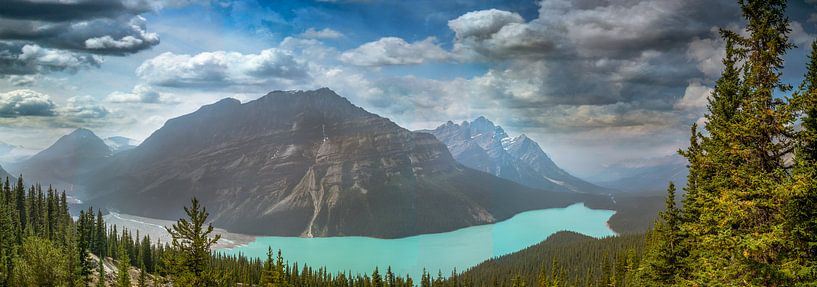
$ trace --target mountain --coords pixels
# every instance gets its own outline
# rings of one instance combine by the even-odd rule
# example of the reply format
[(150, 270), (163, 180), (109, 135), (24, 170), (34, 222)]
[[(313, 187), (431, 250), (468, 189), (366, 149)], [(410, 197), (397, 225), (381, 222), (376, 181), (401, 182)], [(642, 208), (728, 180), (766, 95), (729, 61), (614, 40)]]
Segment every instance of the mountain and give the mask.
[(628, 192), (658, 192), (662, 195), (667, 187), (669, 181), (673, 181), (679, 189), (686, 185), (688, 172), (686, 159), (679, 155), (671, 155), (658, 158), (647, 159), (636, 162), (621, 163), (612, 165), (606, 168), (605, 172), (593, 177), (592, 180), (600, 185)]
[(22, 173), (27, 182), (38, 182), (53, 185), (60, 189), (73, 190), (74, 184), (86, 181), (90, 175), (90, 172), (108, 160), (111, 154), (109, 147), (91, 131), (80, 127), (71, 133), (60, 138), (48, 148), (39, 152), (28, 159), (15, 166), (17, 175)]
[(432, 134), (446, 145), (455, 159), (465, 166), (525, 185), (529, 187), (555, 191), (608, 194), (615, 190), (597, 186), (576, 177), (559, 168), (541, 148), (537, 143), (523, 134), (512, 139), (503, 129), (484, 117), (481, 116), (470, 122), (465, 121), (460, 124), (456, 124), (450, 121), (432, 130), (419, 131)]
[(5, 171), (1, 165), (0, 168), (0, 180), (4, 181), (8, 178), (10, 182), (12, 182), (16, 181), (16, 179), (13, 175), (9, 174), (6, 170)]
[(21, 146), (9, 144), (4, 142), (0, 141), (0, 163), (9, 164), (14, 164), (22, 161), (26, 159), (35, 154), (38, 150), (29, 149)]
[(194, 112), (168, 121), (137, 147), (127, 152), (114, 155), (111, 161), (97, 171), (87, 186), (85, 196), (92, 203), (102, 204), (124, 213), (177, 220), (182, 215), (177, 207), (188, 203), (193, 195), (207, 205), (213, 224), (237, 233), (291, 236), (346, 236), (357, 235), (389, 238), (444, 231), (502, 220), (526, 210), (563, 206), (580, 201), (590, 204), (608, 204), (609, 198), (598, 196), (553, 192), (533, 189), (462, 166), (454, 160), (446, 147), (431, 134), (411, 132), (384, 118), (365, 111), (327, 88), (311, 91), (277, 91), (245, 104), (230, 98), (205, 106)]
[(135, 148), (138, 144), (137, 140), (125, 137), (119, 136), (108, 137), (108, 138), (104, 139), (104, 143), (108, 146), (113, 153), (117, 153)]

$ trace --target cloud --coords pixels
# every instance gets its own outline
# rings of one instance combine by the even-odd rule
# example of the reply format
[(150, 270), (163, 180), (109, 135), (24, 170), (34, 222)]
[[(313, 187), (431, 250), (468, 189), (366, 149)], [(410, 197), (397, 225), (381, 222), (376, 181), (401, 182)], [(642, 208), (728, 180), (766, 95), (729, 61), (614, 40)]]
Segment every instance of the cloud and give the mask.
[(700, 81), (691, 81), (687, 87), (682, 98), (675, 104), (675, 108), (680, 109), (689, 109), (701, 111), (708, 105), (708, 100), (714, 89), (701, 84)]
[(160, 86), (177, 87), (205, 87), (237, 85), (258, 85), (278, 81), (286, 82), (303, 80), (309, 77), (302, 63), (296, 60), (289, 51), (273, 48), (264, 50), (257, 54), (246, 54), (221, 51), (200, 53), (195, 55), (177, 54), (167, 52), (146, 61), (137, 68), (137, 75), (148, 83)]
[(320, 30), (316, 30), (315, 28), (309, 28), (299, 36), (310, 39), (336, 39), (341, 38), (345, 35), (339, 32), (329, 28), (325, 28)]
[(91, 67), (97, 67), (103, 62), (100, 57), (92, 55), (84, 55), (62, 50), (49, 49), (34, 45), (29, 44), (23, 45), (11, 43), (0, 42), (0, 75), (18, 75), (35, 74), (60, 71), (75, 72), (81, 69)]
[(798, 46), (803, 47), (809, 47), (815, 39), (815, 35), (809, 34), (804, 28), (800, 22), (792, 21), (790, 26), (791, 30), (790, 35), (791, 42)]
[(457, 39), (464, 40), (472, 37), (485, 39), (498, 32), (503, 28), (511, 24), (523, 24), (525, 21), (519, 14), (495, 9), (470, 12), (448, 22), (449, 28), (454, 31)]
[(55, 109), (55, 105), (51, 100), (49, 96), (38, 92), (26, 89), (20, 89), (2, 93), (0, 93), (0, 117), (7, 118), (11, 118), (25, 116), (52, 116), (56, 115)]
[(133, 16), (125, 14), (116, 18), (101, 18), (75, 22), (60, 22), (54, 23), (48, 22), (7, 19), (0, 18), (0, 39), (22, 41), (50, 48), (78, 51), (96, 54), (119, 55), (125, 55), (130, 54), (153, 47), (159, 43), (159, 35), (146, 31), (146, 20), (138, 15)]
[(713, 79), (719, 77), (724, 68), (722, 60), (725, 56), (725, 44), (720, 37), (713, 36), (712, 38), (694, 38), (689, 44), (687, 51), (687, 57), (696, 62), (697, 68), (706, 76)]
[(30, 86), (34, 84), (38, 77), (34, 75), (9, 75), (4, 77), (5, 78), (14, 86)]
[(131, 92), (122, 92), (116, 91), (111, 93), (106, 97), (106, 101), (113, 103), (146, 103), (150, 104), (165, 103), (174, 104), (179, 102), (173, 99), (168, 95), (160, 93), (149, 86), (143, 85), (136, 85)]
[(375, 41), (366, 43), (357, 48), (345, 52), (340, 55), (340, 60), (346, 63), (361, 66), (405, 65), (412, 64), (421, 64), (430, 61), (444, 60), (449, 58), (449, 53), (439, 46), (436, 42), (436, 38), (430, 37), (420, 41), (409, 43), (400, 38), (394, 37), (385, 37)]
[[(160, 43), (158, 34), (147, 31), (147, 20), (140, 15), (169, 7), (178, 7), (199, 3), (207, 3), (209, 0), (95, 0), (91, 1), (23, 0), (5, 0), (0, 11), (0, 74), (37, 74), (64, 71), (76, 72), (78, 66), (89, 67), (96, 67), (103, 61), (95, 55), (124, 56), (148, 49)], [(59, 55), (60, 63), (44, 61), (25, 61), (17, 58), (21, 53), (22, 47), (36, 47), (48, 52), (53, 60)]]
[(103, 118), (109, 115), (110, 111), (102, 105), (98, 104), (94, 98), (89, 96), (75, 96), (67, 99), (67, 104), (59, 109), (60, 114), (74, 121), (83, 121)]

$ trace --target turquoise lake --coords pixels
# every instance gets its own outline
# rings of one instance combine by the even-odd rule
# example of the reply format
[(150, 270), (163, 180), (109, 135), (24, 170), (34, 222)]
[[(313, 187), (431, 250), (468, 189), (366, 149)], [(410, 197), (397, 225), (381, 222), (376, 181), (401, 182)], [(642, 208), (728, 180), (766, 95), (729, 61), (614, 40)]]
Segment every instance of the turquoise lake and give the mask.
[(579, 203), (567, 207), (547, 209), (524, 212), (504, 221), (486, 225), (469, 227), (449, 232), (421, 235), (395, 239), (382, 239), (367, 237), (335, 237), (313, 238), (289, 237), (258, 237), (250, 244), (219, 251), (228, 254), (242, 253), (248, 256), (265, 258), (268, 246), (281, 250), (286, 261), (301, 263), (305, 262), (314, 267), (324, 266), (331, 272), (371, 273), (377, 265), (383, 274), (389, 265), (396, 274), (410, 274), (416, 283), (424, 267), (435, 276), (439, 270), (445, 275), (449, 275), (453, 270), (463, 271), (487, 259), (515, 252), (542, 241), (550, 235), (559, 231), (568, 230), (595, 237), (602, 237), (616, 235), (606, 224), (615, 211), (590, 209)]

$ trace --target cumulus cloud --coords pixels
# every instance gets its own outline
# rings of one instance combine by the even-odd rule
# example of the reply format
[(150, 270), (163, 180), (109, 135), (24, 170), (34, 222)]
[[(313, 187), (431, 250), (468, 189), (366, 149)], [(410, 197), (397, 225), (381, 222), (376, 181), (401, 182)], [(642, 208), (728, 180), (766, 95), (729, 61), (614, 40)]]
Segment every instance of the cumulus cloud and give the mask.
[(336, 39), (340, 38), (344, 36), (343, 34), (330, 28), (326, 28), (319, 30), (314, 29), (316, 28), (309, 28), (299, 36), (310, 39)]
[(516, 13), (494, 9), (469, 12), (459, 17), (448, 22), (449, 28), (454, 31), (457, 39), (462, 40), (472, 37), (485, 39), (498, 32), (503, 28), (511, 24), (521, 24), (525, 22), (524, 18)]
[(302, 63), (296, 60), (289, 51), (272, 48), (264, 50), (257, 54), (246, 54), (221, 51), (200, 53), (195, 55), (177, 54), (167, 52), (146, 61), (137, 68), (137, 75), (149, 83), (161, 86), (180, 87), (246, 85), (255, 85), (278, 81), (298, 81), (309, 77)]
[(56, 114), (55, 109), (55, 105), (51, 100), (49, 96), (32, 90), (23, 89), (0, 93), (0, 117), (9, 118), (25, 116), (53, 116)]
[(110, 111), (105, 107), (97, 103), (93, 97), (87, 96), (75, 96), (67, 99), (67, 104), (59, 109), (59, 112), (64, 116), (76, 121), (81, 121), (104, 118), (110, 114)]
[(92, 55), (84, 55), (62, 50), (44, 48), (37, 45), (9, 43), (0, 42), (0, 74), (11, 75), (21, 75), (42, 73), (60, 71), (75, 72), (79, 69), (91, 67), (97, 67), (102, 63), (102, 59), (98, 56)]
[(430, 37), (420, 41), (409, 43), (400, 38), (394, 37), (385, 37), (375, 41), (366, 43), (357, 48), (345, 52), (340, 55), (340, 60), (347, 63), (360, 66), (406, 65), (409, 64), (421, 64), (428, 61), (443, 60), (449, 58), (449, 53), (439, 46), (436, 42), (436, 38)]
[(691, 60), (695, 61), (698, 69), (705, 75), (710, 78), (717, 78), (721, 73), (724, 67), (722, 61), (725, 56), (725, 44), (722, 39), (718, 37), (708, 38), (699, 38), (695, 37), (689, 44), (687, 55)]
[(160, 93), (151, 87), (146, 85), (136, 85), (131, 92), (123, 92), (117, 91), (113, 92), (106, 97), (106, 101), (113, 103), (147, 103), (151, 104), (162, 103), (168, 103), (172, 104), (179, 103), (170, 96), (166, 94)]
[[(140, 15), (167, 7), (176, 7), (209, 1), (205, 0), (96, 0), (92, 1), (22, 0), (6, 0), (0, 10), (0, 74), (25, 74), (44, 73), (67, 70), (75, 72), (78, 65), (97, 66), (102, 60), (95, 55), (110, 55), (123, 56), (151, 48), (160, 42), (158, 34), (147, 31), (147, 21)], [(21, 53), (19, 48), (26, 47), (40, 47), (54, 56), (59, 56), (63, 62), (40, 64), (16, 60)], [(65, 69), (66, 61), (78, 63)]]
[(815, 39), (815, 35), (808, 33), (804, 28), (800, 22), (792, 21), (790, 27), (791, 29), (790, 38), (793, 43), (798, 46), (805, 47), (810, 46)]
[(680, 109), (689, 109), (701, 111), (707, 106), (709, 98), (713, 91), (713, 88), (708, 87), (701, 84), (700, 81), (691, 81), (687, 87), (682, 98), (675, 104), (675, 108)]

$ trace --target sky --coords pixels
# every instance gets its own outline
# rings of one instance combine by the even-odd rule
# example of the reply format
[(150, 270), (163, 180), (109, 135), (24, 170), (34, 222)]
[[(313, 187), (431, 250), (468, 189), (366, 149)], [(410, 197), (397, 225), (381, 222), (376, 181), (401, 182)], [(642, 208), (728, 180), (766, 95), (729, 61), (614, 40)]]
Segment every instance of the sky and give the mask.
[[(649, 162), (669, 156), (688, 142), (690, 124), (703, 121), (707, 98), (722, 68), (723, 44), (718, 35), (719, 27), (741, 32), (744, 26), (736, 0), (514, 0), (388, 1), (384, 0), (246, 1), (206, 0), (4, 0), (0, 12), (0, 141), (40, 150), (77, 127), (87, 127), (102, 137), (125, 136), (142, 141), (166, 121), (228, 96), (247, 102), (275, 90), (307, 90), (328, 87), (355, 104), (411, 130), (433, 128), (449, 120), (458, 122), (484, 116), (500, 125), (512, 136), (523, 133), (537, 141), (560, 166), (580, 176), (591, 176), (611, 166)], [(804, 72), (807, 49), (817, 34), (817, 0), (790, 1), (787, 13), (792, 22), (790, 39), (797, 47), (787, 54), (783, 80), (796, 85)]]

